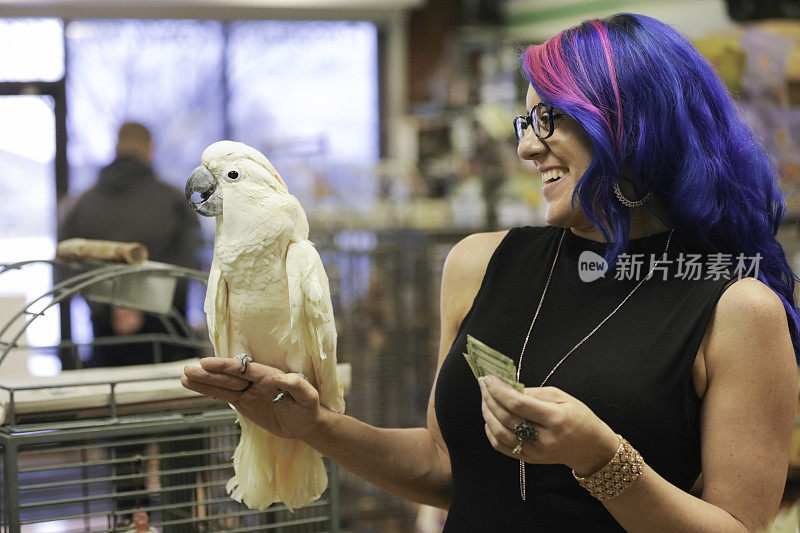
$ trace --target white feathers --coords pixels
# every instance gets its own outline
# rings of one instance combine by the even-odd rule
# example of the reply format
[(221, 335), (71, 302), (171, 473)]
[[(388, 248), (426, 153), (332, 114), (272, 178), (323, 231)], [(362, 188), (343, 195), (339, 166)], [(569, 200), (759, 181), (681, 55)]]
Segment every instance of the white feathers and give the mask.
[(227, 302), (227, 286), (221, 272), (218, 262), (215, 257), (212, 261), (207, 287), (206, 297), (204, 301), (204, 309), (207, 319), (207, 325), (211, 342), (217, 357), (229, 357), (228, 348), (226, 316)]
[[(218, 217), (213, 259), (205, 303), (209, 332), (217, 356), (226, 357), (247, 352), (256, 362), (276, 367), (287, 372), (302, 372), (318, 390), (322, 405), (339, 412), (344, 410), (342, 383), (336, 371), (336, 333), (328, 281), (318, 253), (309, 239), (306, 215), (266, 157), (249, 146), (228, 140), (211, 144), (203, 153), (202, 162), (215, 177), (223, 202), (222, 214)], [(263, 509), (281, 500), (292, 510), (319, 498), (328, 483), (321, 455), (300, 441), (277, 438), (239, 415), (243, 435), (233, 457), (235, 476), (227, 483), (231, 496), (252, 508)]]
[(336, 332), (328, 282), (320, 257), (310, 241), (304, 240), (290, 244), (286, 259), (286, 267), (289, 283), (289, 290), (291, 317), (292, 339), (296, 339), (303, 347), (303, 352), (310, 354), (315, 374), (319, 380), (319, 390), (321, 402), (332, 410), (342, 412), (344, 408), (342, 383), (336, 372)]

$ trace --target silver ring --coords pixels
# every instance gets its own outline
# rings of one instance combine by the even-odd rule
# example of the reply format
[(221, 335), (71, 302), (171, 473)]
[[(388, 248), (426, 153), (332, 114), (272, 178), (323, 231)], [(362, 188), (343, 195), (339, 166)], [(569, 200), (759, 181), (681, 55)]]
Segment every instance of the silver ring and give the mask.
[(519, 441), (518, 443), (511, 451), (512, 454), (517, 455), (521, 454), (523, 441)]
[(241, 362), (243, 366), (242, 367), (241, 374), (245, 374), (247, 370), (247, 364), (253, 361), (251, 357), (246, 354), (241, 354), (234, 357)]
[(513, 431), (519, 443), (515, 449), (520, 448), (522, 443), (535, 441), (538, 437), (538, 431), (534, 425), (534, 424), (526, 420), (524, 420), (514, 426)]

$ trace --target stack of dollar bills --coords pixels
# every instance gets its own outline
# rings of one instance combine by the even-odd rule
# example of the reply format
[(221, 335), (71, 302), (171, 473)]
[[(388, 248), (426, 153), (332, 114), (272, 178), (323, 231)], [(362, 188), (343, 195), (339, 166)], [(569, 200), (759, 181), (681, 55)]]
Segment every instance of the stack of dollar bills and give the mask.
[(493, 375), (497, 377), (512, 387), (519, 391), (523, 391), (524, 385), (516, 380), (516, 368), (513, 362), (510, 358), (473, 337), (468, 335), (467, 340), (467, 353), (463, 354), (476, 378)]

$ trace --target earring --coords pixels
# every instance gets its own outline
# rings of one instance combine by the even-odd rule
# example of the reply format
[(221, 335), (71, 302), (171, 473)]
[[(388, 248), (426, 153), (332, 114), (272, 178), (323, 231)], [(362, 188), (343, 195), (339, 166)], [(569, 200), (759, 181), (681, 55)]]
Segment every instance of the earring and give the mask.
[(651, 196), (652, 191), (648, 192), (644, 197), (636, 201), (630, 200), (624, 196), (617, 180), (614, 184), (613, 189), (616, 196), (622, 205), (630, 208), (639, 207), (643, 206)]

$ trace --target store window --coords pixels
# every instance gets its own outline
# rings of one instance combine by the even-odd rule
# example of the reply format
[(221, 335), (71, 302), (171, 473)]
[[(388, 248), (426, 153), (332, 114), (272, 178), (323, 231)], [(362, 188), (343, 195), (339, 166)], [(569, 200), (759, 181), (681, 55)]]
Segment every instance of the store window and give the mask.
[(226, 137), (253, 145), (271, 159), (308, 210), (318, 198), (329, 196), (345, 203), (369, 193), (365, 171), (378, 160), (378, 107), (377, 32), (374, 24), (365, 22), (247, 21), (227, 23), (184, 20), (80, 20), (67, 23), (66, 32), (68, 65), (67, 92), (70, 181), (70, 194), (78, 194), (93, 184), (100, 167), (112, 160), (116, 128), (126, 120), (138, 120), (152, 129), (157, 145), (153, 166), (162, 178), (181, 188), (207, 145)]
[(205, 146), (222, 137), (225, 123), (224, 116), (223, 64), (224, 40), (222, 23), (212, 21), (171, 20), (78, 20), (67, 23), (66, 30), (68, 72), (67, 79), (69, 194), (76, 195), (93, 185), (99, 169), (113, 159), (117, 128), (125, 121), (143, 122), (152, 131), (157, 148), (154, 157), (154, 168), (163, 179), (182, 189), (189, 172), (195, 167)]
[(231, 136), (263, 151), (281, 173), (292, 191), (311, 214), (324, 207), (341, 210), (369, 203), (374, 197), (373, 180), (366, 175), (378, 159), (378, 105), (377, 32), (374, 24), (365, 22), (317, 21), (246, 21), (231, 24), (228, 54)]
[(62, 78), (64, 73), (63, 23), (57, 19), (0, 19), (0, 81), (54, 81)]

